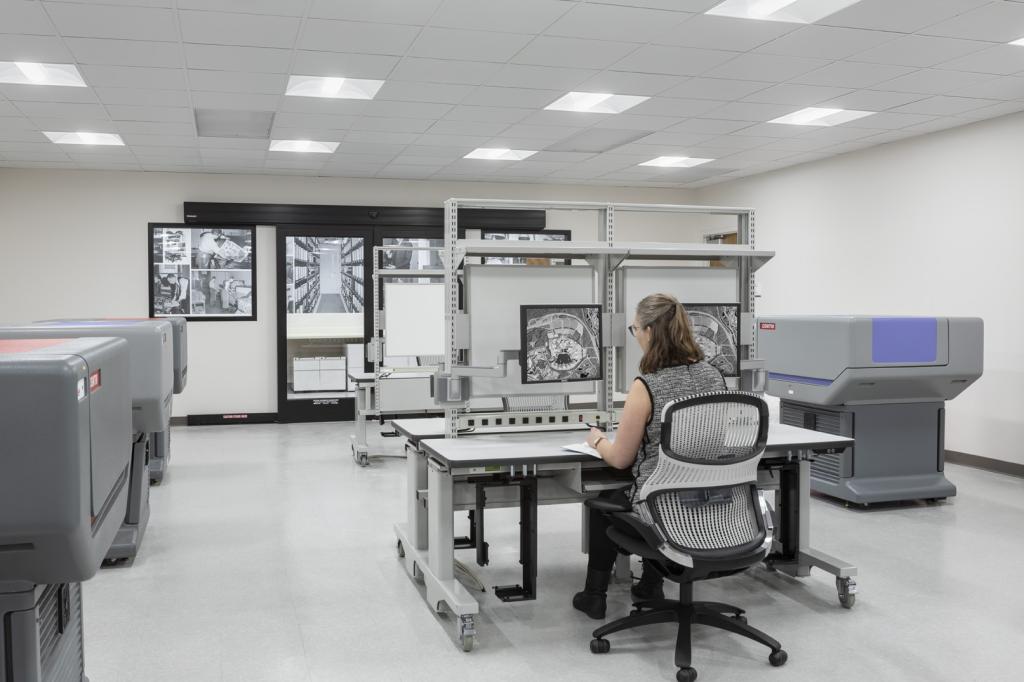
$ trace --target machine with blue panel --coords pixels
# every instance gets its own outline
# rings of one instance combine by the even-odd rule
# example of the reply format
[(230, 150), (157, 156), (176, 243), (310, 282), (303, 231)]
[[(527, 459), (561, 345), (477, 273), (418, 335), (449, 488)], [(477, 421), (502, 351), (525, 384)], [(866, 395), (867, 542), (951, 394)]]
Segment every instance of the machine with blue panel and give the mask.
[(128, 341), (132, 427), (135, 434), (123, 445), (131, 454), (132, 463), (129, 484), (129, 501), (122, 525), (109, 548), (107, 559), (113, 561), (134, 558), (140, 546), (149, 520), (149, 480), (148, 459), (152, 434), (168, 430), (173, 389), (173, 331), (170, 323), (162, 320), (136, 320), (70, 321), (21, 326), (0, 327), (0, 339), (104, 337), (118, 337)]
[(129, 351), (126, 340), (118, 338), (23, 339), (0, 340), (0, 588), (0, 682), (84, 682), (81, 582), (95, 575), (123, 521), (128, 504), (130, 451), (126, 446), (132, 434)]
[(983, 374), (983, 322), (980, 318), (835, 316), (772, 316), (757, 320), (757, 349), (767, 371), (766, 393), (780, 397), (782, 423), (855, 438), (856, 445), (840, 453), (820, 455), (812, 465), (811, 490), (856, 503), (863, 504), (922, 499), (942, 499), (956, 494), (956, 487), (944, 476), (944, 402), (955, 398)]
[[(165, 316), (157, 319), (165, 320), (172, 325), (173, 357), (173, 393), (177, 395), (182, 393), (187, 383), (188, 361), (187, 330), (187, 322), (185, 317), (177, 316)], [(152, 434), (150, 446), (149, 473), (151, 482), (157, 484), (162, 483), (170, 458), (170, 428)], [(43, 324), (90, 321), (87, 320), (61, 319), (43, 321), (35, 324)], [(131, 321), (122, 319), (116, 321)]]

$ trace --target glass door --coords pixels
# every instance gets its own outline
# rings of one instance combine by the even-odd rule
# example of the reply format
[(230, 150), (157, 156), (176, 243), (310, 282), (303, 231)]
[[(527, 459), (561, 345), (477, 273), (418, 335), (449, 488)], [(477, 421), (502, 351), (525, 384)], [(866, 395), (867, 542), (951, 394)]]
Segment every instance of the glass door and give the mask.
[(369, 334), (372, 288), (369, 284), (371, 234), (366, 230), (312, 227), (278, 229), (278, 281), (279, 302), (278, 333), (278, 417), (281, 422), (352, 420), (355, 412), (354, 388), (349, 378), (349, 372), (362, 372), (365, 368), (364, 343)]

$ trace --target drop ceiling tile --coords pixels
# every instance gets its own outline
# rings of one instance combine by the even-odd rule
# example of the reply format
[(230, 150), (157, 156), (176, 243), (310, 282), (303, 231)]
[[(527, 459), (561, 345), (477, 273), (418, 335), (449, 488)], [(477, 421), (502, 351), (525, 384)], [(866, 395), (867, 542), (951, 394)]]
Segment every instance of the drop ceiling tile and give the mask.
[(333, 164), (342, 159), (347, 159), (355, 161), (380, 163), (389, 161), (405, 149), (407, 145), (363, 143), (343, 141), (338, 148), (335, 159), (331, 159)]
[(681, 24), (658, 36), (651, 42), (686, 47), (746, 52), (791, 32), (797, 29), (798, 25), (789, 23), (751, 20), (700, 14), (691, 16)]
[(654, 97), (629, 110), (631, 114), (647, 116), (665, 116), (680, 119), (699, 116), (725, 104), (725, 102), (713, 100), (660, 97)]
[(935, 118), (934, 116), (912, 113), (883, 112), (852, 121), (844, 125), (851, 128), (878, 129), (893, 130), (927, 122)]
[(521, 121), (532, 114), (534, 110), (520, 108), (486, 107), (457, 105), (444, 116), (445, 120), (492, 122), (500, 122), (510, 124)]
[(712, 78), (719, 78), (739, 80), (778, 82), (789, 80), (827, 65), (828, 60), (786, 56), (746, 53), (702, 75)]
[(409, 145), (418, 137), (417, 133), (374, 132), (374, 131), (348, 131), (344, 137), (344, 141), (354, 143)]
[(0, 95), (12, 101), (68, 102), (87, 103), (99, 103), (98, 99), (91, 88), (79, 88), (55, 86), (0, 84)]
[(309, 17), (316, 18), (399, 24), (424, 25), (440, 5), (442, 0), (374, 0), (370, 2), (363, 0), (313, 0), (309, 12)]
[(1024, 47), (1013, 45), (995, 45), (969, 55), (948, 61), (938, 65), (943, 69), (1001, 75), (1011, 75), (1024, 71)]
[(86, 65), (80, 68), (83, 77), (90, 86), (95, 87), (142, 88), (154, 89), (183, 90), (187, 88), (184, 69), (164, 69), (126, 66)]
[(540, 151), (529, 159), (539, 162), (564, 163), (576, 164), (582, 161), (594, 158), (595, 154), (583, 152), (568, 152), (546, 151)]
[(0, 150), (7, 148), (7, 143), (16, 142), (38, 142), (42, 133), (33, 128), (32, 129), (14, 130), (6, 130), (0, 127)]
[[(399, 58), (394, 56), (347, 53), (337, 53), (297, 50), (294, 54), (294, 62), (290, 73), (298, 75), (327, 76), (383, 80), (393, 76), (392, 72), (399, 63)], [(407, 78), (403, 80), (418, 80)]]
[(457, 104), (466, 98), (473, 90), (473, 86), (452, 84), (418, 83), (390, 80), (385, 83), (376, 96), (377, 100), (404, 102), (426, 102), (450, 104)]
[(404, 55), (420, 31), (416, 26), (339, 21), (322, 19), (307, 19), (302, 29), (297, 45), (299, 49), (325, 52), (342, 51), (361, 54)]
[(552, 103), (564, 94), (562, 91), (518, 88), (511, 88), (480, 86), (463, 100), (462, 104), (472, 106), (505, 107), (540, 109)]
[(351, 127), (356, 130), (395, 132), (426, 132), (435, 121), (431, 120), (422, 120), (407, 118), (358, 117)]
[(757, 53), (809, 57), (831, 59), (842, 59), (877, 46), (898, 37), (899, 34), (889, 32), (815, 25), (811, 24), (803, 27), (756, 49)]
[(493, 63), (456, 60), (426, 59), (405, 57), (401, 60), (389, 75), (384, 75), (390, 80), (414, 82), (478, 85), (483, 83), (501, 68), (501, 64)]
[(304, 13), (303, 3), (298, 3), (293, 0), (175, 0), (178, 9), (189, 9), (214, 11), (301, 17)]
[[(679, 149), (688, 149), (696, 145), (706, 143), (709, 139), (714, 139), (713, 135), (699, 133), (660, 131), (639, 139), (632, 143), (617, 147), (615, 152), (620, 154), (631, 153), (648, 156), (645, 160), (662, 155), (672, 155)], [(658, 147), (658, 152), (653, 151), (651, 147)]]
[(565, 140), (572, 137), (572, 129), (566, 128), (567, 133), (566, 137), (561, 140), (541, 139), (525, 137), (514, 137), (506, 135), (495, 136), (487, 139), (485, 143), (478, 146), (488, 148), (503, 148), (525, 150), (539, 150), (551, 148), (557, 148), (553, 151), (566, 151), (556, 147), (562, 144)]
[(737, 57), (736, 53), (718, 50), (652, 45), (648, 45), (638, 49), (614, 64), (613, 70), (624, 71), (633, 71), (674, 75), (701, 75)]
[(95, 3), (79, 4), (48, 2), (45, 9), (63, 38), (76, 37), (109, 38), (133, 40), (177, 42), (178, 38), (174, 13), (167, 9), (108, 5)]
[(583, 82), (597, 74), (597, 70), (538, 66), (522, 64), (505, 64), (487, 81), (487, 85), (493, 86), (559, 90), (564, 91), (579, 90)]
[(1024, 110), (1024, 101), (1018, 101), (1014, 102), (1002, 102), (956, 115), (960, 120), (979, 120), (998, 117)]
[(91, 64), (167, 68), (182, 68), (184, 61), (181, 47), (176, 43), (127, 40), (115, 40), (95, 38), (66, 38), (65, 42), (79, 65)]
[(747, 96), (743, 101), (752, 102), (806, 106), (811, 106), (827, 100), (842, 96), (851, 92), (848, 88), (831, 87), (786, 83), (764, 89)]
[(823, 107), (831, 107), (876, 112), (888, 110), (927, 97), (927, 95), (915, 93), (888, 92), (875, 90), (857, 90), (850, 93), (819, 103)]
[(183, 41), (187, 43), (198, 43), (224, 45), (236, 45), (275, 48), (292, 48), (295, 43), (300, 23), (299, 18), (248, 14), (190, 11), (179, 11), (179, 17)]
[[(626, 42), (600, 41), (548, 36), (539, 36), (521, 50), (510, 60), (514, 63), (545, 66), (556, 65), (563, 67), (603, 69), (608, 68), (636, 49), (637, 45)], [(630, 71), (626, 67), (617, 70)]]
[(173, 159), (194, 161), (198, 161), (200, 158), (198, 147), (193, 148), (160, 146), (129, 144), (130, 148), (139, 159)]
[[(189, 93), (184, 90), (157, 90), (142, 88), (99, 87), (91, 89), (102, 103), (110, 105), (126, 104), (131, 105), (158, 106), (180, 106), (185, 107), (190, 106)], [(65, 90), (82, 90), (70, 88), (61, 88)]]
[(164, 122), (178, 122), (191, 123), (195, 117), (192, 108), (159, 107), (124, 105), (109, 105), (105, 108), (113, 121), (141, 121)]
[(193, 90), (232, 92), (251, 94), (272, 94), (283, 95), (287, 84), (288, 76), (283, 74), (270, 74), (215, 71), (188, 69), (188, 76), (189, 82)]
[(435, 120), (443, 116), (451, 110), (452, 105), (443, 103), (415, 102), (387, 101), (376, 99), (371, 101), (366, 101), (362, 109), (362, 115), (367, 116), (426, 119)]
[(417, 159), (427, 158), (437, 160), (445, 160), (449, 163), (463, 157), (464, 153), (456, 149), (446, 149), (436, 146), (424, 146), (412, 144), (400, 151), (400, 158)]
[(741, 151), (730, 155), (721, 160), (723, 166), (739, 167), (742, 162), (749, 162), (757, 164), (769, 162), (792, 156), (791, 152), (783, 150), (776, 150), (754, 149)]
[(195, 128), (194, 123), (162, 122), (156, 123), (152, 122), (132, 121), (120, 121), (116, 123), (116, 132), (123, 133), (136, 133), (146, 135), (187, 136), (195, 136)]
[(490, 137), (485, 135), (452, 135), (433, 133), (424, 133), (417, 139), (415, 144), (419, 146), (429, 146), (449, 148), (463, 151), (463, 154), (482, 146), (486, 145)]
[(772, 83), (710, 78), (692, 78), (673, 88), (662, 93), (664, 97), (729, 101), (743, 98), (753, 93), (769, 87)]
[[(453, 153), (447, 156), (443, 155), (434, 156), (401, 154), (395, 157), (391, 162), (392, 165), (414, 166), (425, 167), (440, 167), (445, 166), (460, 158), (458, 153)], [(441, 155), (443, 150), (435, 146), (434, 151)]]
[(726, 120), (707, 118), (692, 118), (681, 122), (669, 128), (668, 132), (685, 132), (698, 133), (710, 135), (723, 135), (741, 130), (749, 126), (749, 122)]
[[(839, 61), (793, 79), (795, 83), (848, 88), (868, 88), (915, 71), (912, 67)], [(896, 91), (900, 88), (891, 88)]]
[(994, 79), (992, 75), (933, 69), (922, 69), (898, 78), (875, 84), (876, 89), (900, 92), (908, 92), (930, 94), (946, 94)]
[(985, 49), (988, 45), (982, 42), (918, 35), (905, 35), (874, 48), (854, 55), (851, 61), (918, 67), (929, 67)]
[(845, 125), (841, 126), (827, 127), (812, 131), (799, 139), (803, 139), (835, 144), (857, 140), (877, 134), (877, 129), (857, 128)]
[(770, 137), (756, 136), (742, 136), (734, 134), (733, 135), (721, 136), (707, 140), (704, 144), (709, 147), (727, 150), (744, 150), (757, 148), (775, 141), (775, 139)]
[(819, 24), (908, 33), (913, 33), (961, 13), (985, 4), (990, 0), (900, 0), (896, 2), (889, 0), (861, 0), (857, 3), (816, 22)]
[[(74, 61), (73, 57), (60, 38), (50, 36), (28, 35), (17, 35), (9, 34), (0, 34), (0, 61), (26, 61), (48, 63), (69, 63)], [(5, 24), (8, 16), (4, 15), (4, 24), (0, 24), (0, 31), (7, 31), (11, 29)]]
[(171, 135), (140, 133), (132, 133), (121, 131), (122, 140), (129, 146), (142, 145), (154, 147), (183, 148), (193, 148), (197, 146), (197, 139), (194, 134), (186, 135)]
[(653, 116), (628, 113), (618, 115), (595, 124), (593, 128), (606, 128), (655, 132), (666, 129), (679, 121), (679, 117), (671, 116)]
[(566, 126), (551, 126), (518, 124), (514, 124), (501, 131), (491, 134), (497, 136), (500, 132), (502, 137), (515, 138), (527, 138), (539, 140), (543, 140), (548, 142), (563, 139), (568, 136), (574, 134), (583, 130), (583, 128), (574, 128)]
[(191, 96), (191, 105), (197, 108), (258, 111), (272, 111), (276, 109), (280, 101), (280, 95), (234, 93), (218, 92), (192, 91)]
[(661, 94), (670, 89), (679, 85), (685, 81), (687, 77), (661, 74), (651, 74), (631, 72), (606, 70), (596, 74), (581, 83), (574, 89), (585, 92), (610, 92), (620, 94), (651, 96)]
[(948, 94), (957, 96), (1003, 100), (1024, 99), (1024, 78), (1015, 76), (1005, 76), (996, 78), (948, 92)]
[(445, 164), (415, 165), (404, 165), (397, 163), (392, 163), (387, 166), (378, 173), (376, 177), (387, 179), (427, 179), (431, 177), (435, 171), (443, 169)]
[(922, 114), (936, 116), (950, 116), (964, 114), (971, 111), (998, 104), (996, 100), (940, 96), (934, 96), (894, 109), (894, 112), (901, 113)]
[(52, 117), (94, 119), (102, 120), (107, 118), (106, 110), (102, 105), (94, 103), (35, 102), (16, 102), (17, 109), (24, 115), (31, 118), (42, 117)]
[(547, 35), (604, 40), (627, 40), (631, 42), (646, 43), (659, 36), (670, 33), (690, 15), (684, 13), (653, 9), (649, 9), (587, 3), (577, 3), (544, 31)]
[(184, 44), (186, 65), (192, 69), (270, 73), (290, 73), (290, 66), (292, 51), (287, 49), (195, 44)]
[(460, 60), (506, 62), (530, 41), (530, 36), (510, 33), (492, 33), (477, 31), (427, 27), (422, 30), (407, 53), (413, 57)]
[(1005, 43), (1021, 38), (1024, 34), (1024, 3), (992, 2), (922, 30), (922, 34)]
[(3, 4), (3, 32), (14, 35), (41, 35), (48, 36), (57, 34), (44, 8), (43, 4), (34, 0), (9, 0)]
[(810, 132), (811, 128), (804, 126), (797, 126), (764, 122), (752, 124), (747, 127), (740, 130), (735, 133), (741, 136), (767, 137), (779, 139), (787, 139), (800, 137)]
[(446, 0), (430, 20), (431, 26), (465, 29), (480, 31), (497, 31), (528, 34), (536, 34), (541, 32), (569, 10), (572, 4), (555, 0), (518, 0), (510, 3), (503, 0)]
[[(285, 126), (273, 125), (271, 129), (270, 139), (275, 140), (315, 140), (322, 141), (341, 142), (348, 131), (342, 129), (330, 128), (286, 127)], [(266, 146), (266, 140), (263, 140), (264, 146)]]
[(274, 118), (274, 125), (286, 127), (333, 129), (345, 129), (350, 128), (357, 118), (355, 115), (336, 115), (314, 114), (291, 112), (277, 112)]
[(529, 125), (552, 126), (561, 126), (581, 128), (588, 127), (615, 115), (605, 114), (559, 111), (535, 111), (518, 122)]

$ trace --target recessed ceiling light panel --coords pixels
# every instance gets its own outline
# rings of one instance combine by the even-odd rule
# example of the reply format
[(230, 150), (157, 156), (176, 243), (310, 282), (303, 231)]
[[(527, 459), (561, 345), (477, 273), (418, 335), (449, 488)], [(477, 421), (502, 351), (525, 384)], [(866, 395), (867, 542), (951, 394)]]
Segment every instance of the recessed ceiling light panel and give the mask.
[(296, 152), (307, 153), (324, 153), (329, 154), (334, 153), (339, 145), (339, 142), (332, 142), (305, 140), (272, 140), (269, 147), (270, 151)]
[(768, 122), (780, 124), (829, 127), (842, 124), (871, 115), (877, 112), (810, 107), (774, 119)]
[(463, 158), (470, 159), (516, 161), (525, 159), (537, 153), (536, 151), (524, 150), (516, 150), (504, 148), (477, 148), (464, 156)]
[(713, 161), (714, 159), (690, 157), (668, 156), (661, 156), (639, 164), (639, 165), (646, 166), (676, 168), (690, 168)]
[(807, 24), (818, 21), (860, 1), (858, 0), (726, 0), (707, 11), (706, 14), (739, 18)]
[(1008, 44), (1013, 45), (1020, 46), (1024, 46), (1024, 37), (1021, 38), (1017, 40), (1013, 41), (1012, 41)]
[(548, 110), (612, 114), (621, 113), (649, 99), (645, 96), (619, 95), (606, 93), (577, 92), (573, 90), (544, 108)]
[(30, 62), (0, 62), (0, 83), (77, 87), (87, 87), (76, 67), (70, 64), (49, 64)]
[(285, 94), (289, 96), (368, 100), (373, 99), (384, 83), (384, 80), (372, 80), (337, 77), (329, 77), (292, 75), (289, 79)]
[(43, 132), (53, 143), (60, 144), (94, 145), (117, 146), (124, 146), (124, 142), (119, 135), (110, 133), (78, 132)]

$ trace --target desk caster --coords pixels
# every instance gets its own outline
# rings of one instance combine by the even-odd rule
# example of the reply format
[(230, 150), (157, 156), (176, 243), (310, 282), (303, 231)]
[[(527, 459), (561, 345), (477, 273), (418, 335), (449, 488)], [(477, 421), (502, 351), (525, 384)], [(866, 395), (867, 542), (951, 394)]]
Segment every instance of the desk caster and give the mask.
[(836, 582), (838, 597), (841, 605), (847, 609), (851, 609), (854, 605), (856, 600), (857, 584), (853, 578), (841, 578), (837, 577)]
[(458, 628), (458, 633), (459, 641), (464, 652), (471, 652), (475, 643), (475, 623), (472, 615), (464, 615), (459, 617)]

